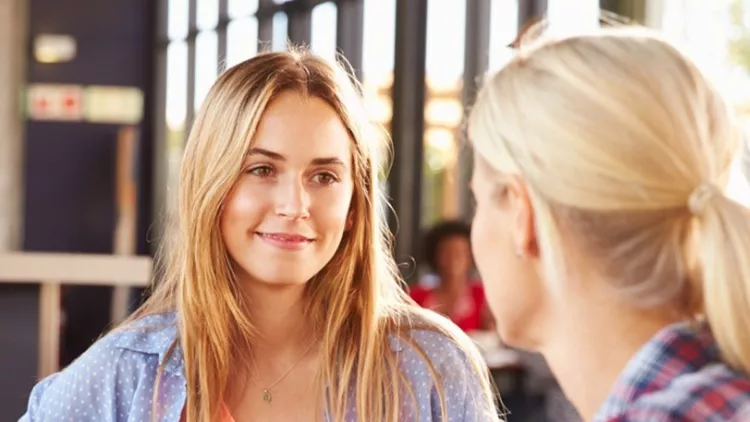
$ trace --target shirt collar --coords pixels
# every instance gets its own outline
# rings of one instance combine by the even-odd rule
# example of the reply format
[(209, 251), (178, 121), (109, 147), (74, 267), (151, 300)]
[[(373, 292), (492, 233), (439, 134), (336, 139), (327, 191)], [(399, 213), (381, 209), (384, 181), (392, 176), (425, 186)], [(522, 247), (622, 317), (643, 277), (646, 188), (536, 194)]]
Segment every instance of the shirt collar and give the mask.
[[(114, 341), (115, 347), (146, 354), (158, 355), (160, 365), (164, 364), (164, 370), (172, 374), (184, 377), (184, 358), (182, 348), (179, 339), (179, 332), (178, 317), (176, 312), (169, 312), (144, 316), (118, 329), (117, 337)], [(398, 354), (404, 352), (409, 346), (409, 341), (401, 336), (391, 334), (388, 339), (391, 349)], [(408, 337), (422, 338), (430, 333), (437, 334), (430, 330), (417, 330), (410, 330)]]
[(176, 313), (168, 313), (148, 315), (119, 328), (114, 343), (115, 347), (146, 354), (158, 355), (160, 365), (163, 365), (165, 371), (177, 375), (184, 376), (183, 354), (179, 339), (178, 319)]
[(675, 377), (694, 372), (711, 363), (720, 361), (718, 347), (706, 322), (693, 322), (691, 323), (679, 323), (668, 326), (660, 331), (637, 352), (624, 369), (604, 403), (593, 420), (598, 421), (610, 420), (624, 413), (631, 404), (644, 394), (664, 389)]

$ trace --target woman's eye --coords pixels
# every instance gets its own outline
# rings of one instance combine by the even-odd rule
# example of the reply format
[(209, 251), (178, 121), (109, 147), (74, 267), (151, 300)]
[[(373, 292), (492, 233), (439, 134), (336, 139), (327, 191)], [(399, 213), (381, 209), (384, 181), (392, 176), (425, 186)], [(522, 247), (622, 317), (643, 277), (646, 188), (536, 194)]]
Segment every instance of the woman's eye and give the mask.
[(319, 173), (314, 176), (313, 180), (317, 183), (324, 185), (329, 185), (337, 182), (339, 180), (333, 174), (327, 173)]
[(247, 170), (247, 173), (263, 178), (270, 177), (273, 173), (273, 168), (269, 166), (258, 166), (251, 168)]

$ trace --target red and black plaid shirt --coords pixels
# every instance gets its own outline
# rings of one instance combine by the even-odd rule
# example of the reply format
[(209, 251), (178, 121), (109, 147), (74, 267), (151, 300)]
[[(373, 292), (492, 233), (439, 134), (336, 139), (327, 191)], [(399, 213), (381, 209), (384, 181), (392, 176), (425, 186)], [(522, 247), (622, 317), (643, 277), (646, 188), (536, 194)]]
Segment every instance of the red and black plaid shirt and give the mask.
[(636, 421), (663, 422), (703, 422), (750, 421), (750, 378), (736, 372), (721, 362), (715, 340), (706, 324), (676, 324), (661, 331), (638, 352), (628, 364), (603, 405), (595, 417), (594, 422), (632, 422)]

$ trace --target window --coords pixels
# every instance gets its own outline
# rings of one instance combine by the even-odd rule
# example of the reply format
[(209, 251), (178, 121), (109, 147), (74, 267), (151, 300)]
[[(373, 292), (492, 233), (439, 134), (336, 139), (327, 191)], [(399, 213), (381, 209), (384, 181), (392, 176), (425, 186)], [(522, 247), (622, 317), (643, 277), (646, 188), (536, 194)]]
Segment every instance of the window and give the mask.
[(217, 77), (218, 67), (218, 40), (216, 31), (204, 31), (199, 33), (196, 40), (195, 69), (195, 91), (194, 105), (195, 111), (199, 109), (207, 93)]
[(215, 29), (218, 23), (219, 1), (217, 0), (197, 0), (197, 14), (196, 18), (197, 28), (201, 30)]
[(518, 5), (516, 0), (495, 0), (491, 3), (490, 38), (489, 65), (489, 72), (494, 71), (499, 69), (511, 58), (513, 51), (508, 47), (517, 36), (518, 28)]
[[(187, 85), (187, 44), (183, 41), (171, 42), (167, 50), (167, 60), (166, 113), (167, 127), (170, 132), (182, 132), (185, 128), (186, 112), (185, 105), (187, 102), (187, 92), (185, 88)], [(173, 140), (181, 145), (182, 141)]]
[[(166, 117), (165, 143), (166, 167), (166, 180), (167, 186), (175, 186), (179, 178), (178, 172), (180, 159), (186, 134), (187, 74), (188, 57), (187, 52), (187, 45), (185, 41), (178, 41), (170, 44), (167, 50), (166, 107), (165, 113)], [(175, 202), (168, 202), (168, 209), (174, 209)], [(176, 201), (176, 195), (170, 195), (167, 201)]]
[[(743, 133), (747, 133), (750, 128), (750, 0), (734, 0), (723, 2), (706, 2), (699, 0), (684, 0), (680, 2), (664, 2), (654, 23), (674, 42), (680, 46), (707, 74), (734, 107)], [(743, 151), (739, 152), (731, 171), (727, 190), (729, 196), (746, 205), (750, 205), (750, 159), (746, 136)]]
[(287, 49), (288, 37), (288, 18), (285, 12), (276, 12), (273, 17), (273, 25), (272, 48), (273, 51), (282, 51)]
[(466, 3), (453, 0), (431, 0), (428, 4), (426, 54), (426, 89), (424, 147), (421, 224), (424, 227), (430, 226), (441, 219), (458, 217), (460, 212), (458, 181), (459, 128), (463, 117), (463, 107), (461, 103), (464, 62), (466, 10)]
[[(157, 0), (167, 2), (166, 37), (158, 43), (166, 62), (160, 64), (165, 70), (165, 104), (156, 104), (165, 110), (166, 158), (162, 164), (168, 167), (170, 187), (174, 186), (185, 139), (196, 108), (200, 106), (222, 67), (235, 65), (263, 50), (285, 51), (290, 32), (288, 12), (294, 14), (294, 22), (307, 23), (309, 18), (311, 50), (330, 59), (336, 56), (338, 47), (363, 52), (359, 66), (366, 110), (370, 119), (386, 128), (390, 127), (394, 108), (392, 94), (396, 48), (396, 20), (397, 0)], [(423, 143), (424, 160), (413, 164), (423, 171), (421, 223), (409, 221), (400, 230), (406, 234), (418, 225), (427, 226), (439, 219), (455, 217), (461, 212), (459, 181), (465, 171), (457, 158), (460, 150), (461, 126), (465, 112), (462, 100), (464, 73), (467, 0), (430, 0), (428, 4), (425, 82), (424, 138), (410, 141)], [(506, 60), (507, 46), (515, 37), (518, 18), (517, 0), (490, 0), (490, 31), (480, 36), (490, 38), (490, 52), (479, 52), (489, 56), (490, 69), (496, 69)], [(363, 19), (362, 38), (350, 44), (338, 25), (339, 21), (347, 23), (350, 16)], [(594, 0), (564, 0), (582, 5), (571, 8), (578, 17)], [(360, 18), (361, 8), (349, 6), (352, 1), (362, 1), (364, 13)], [(305, 37), (304, 31), (291, 31), (292, 36)], [(220, 16), (222, 4), (226, 4), (226, 15)], [(337, 46), (338, 38), (348, 42)], [(385, 187), (396, 191), (399, 186)], [(547, 1), (560, 4), (563, 0)], [(380, 136), (374, 130), (371, 136)]]
[(337, 16), (337, 9), (336, 4), (330, 1), (321, 4), (315, 7), (312, 12), (312, 28), (311, 49), (316, 53), (330, 60), (335, 60), (336, 56)]
[(178, 40), (183, 39), (187, 36), (188, 32), (189, 8), (188, 0), (168, 0), (168, 40)]
[(230, 67), (240, 62), (249, 59), (258, 53), (258, 23), (256, 18), (252, 17), (243, 17), (231, 21), (228, 26), (227, 31), (227, 43), (226, 66)]
[(600, 9), (600, 0), (548, 0), (548, 11), (549, 33), (578, 33), (590, 31), (599, 27)]
[(259, 0), (228, 0), (228, 14), (230, 19), (245, 17), (254, 15), (258, 8), (259, 4)]
[[(166, 182), (168, 187), (176, 186), (180, 160), (186, 135), (188, 71), (188, 49), (187, 38), (189, 30), (189, 0), (168, 0), (167, 38), (166, 55), (165, 101), (164, 108), (165, 117), (164, 144), (165, 152)], [(166, 209), (170, 210), (175, 208), (176, 195), (167, 195)]]
[(257, 18), (254, 16), (257, 11), (258, 5), (258, 0), (229, 0), (228, 5), (228, 15), (231, 20), (228, 25), (227, 30), (227, 49), (225, 59), (225, 64), (227, 68), (252, 57), (258, 53), (258, 34), (259, 28)]
[[(226, 0), (226, 16), (220, 17), (221, 0), (157, 0), (166, 4), (166, 16), (163, 16), (166, 32), (164, 39), (159, 40), (161, 66), (164, 70), (163, 86), (159, 87), (164, 93), (164, 103), (156, 104), (166, 115), (157, 133), (164, 133), (163, 161), (159, 163), (167, 177), (166, 191), (173, 191), (178, 181), (178, 171), (185, 142), (194, 113), (201, 105), (218, 75), (219, 69), (235, 65), (258, 54), (260, 40), (267, 41), (272, 50), (286, 50), (289, 31), (288, 15), (283, 11), (290, 7), (312, 20), (312, 48), (321, 55), (331, 58), (335, 57), (337, 44), (339, 3), (353, 0), (333, 0), (312, 6), (317, 3), (306, 0)], [(375, 11), (366, 20), (370, 31), (369, 40), (376, 43), (372, 56), (377, 62), (366, 71), (379, 90), (373, 102), (378, 119), (385, 122), (390, 121), (390, 99), (388, 95), (392, 77), (395, 18), (395, 0), (366, 0), (368, 11)], [(165, 213), (169, 216), (174, 211), (173, 194), (165, 196), (159, 194), (156, 198), (169, 198), (168, 202), (157, 203), (157, 214)], [(378, 18), (385, 16), (385, 27)]]
[[(392, 116), (393, 108), (391, 91), (393, 83), (393, 78), (395, 47), (395, 22), (396, 0), (364, 0), (363, 56), (362, 61), (362, 82), (364, 102), (368, 115), (372, 122), (385, 128), (389, 128)], [(376, 130), (369, 136), (382, 136)], [(386, 175), (381, 175), (384, 180)]]

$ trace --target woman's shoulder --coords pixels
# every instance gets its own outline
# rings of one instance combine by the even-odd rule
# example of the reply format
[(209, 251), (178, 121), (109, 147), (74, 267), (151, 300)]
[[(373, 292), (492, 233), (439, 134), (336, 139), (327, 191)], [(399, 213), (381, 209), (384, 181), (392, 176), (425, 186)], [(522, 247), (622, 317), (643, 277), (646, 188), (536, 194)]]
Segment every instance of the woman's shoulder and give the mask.
[(410, 307), (401, 312), (398, 318), (391, 326), (390, 343), (393, 350), (406, 357), (411, 357), (415, 352), (435, 365), (457, 363), (466, 363), (481, 357), (479, 350), (469, 336), (447, 317), (431, 310), (420, 307)]
[(164, 363), (164, 368), (169, 372), (181, 372), (182, 355), (178, 340), (179, 336), (179, 330), (177, 314), (172, 312), (146, 315), (125, 323), (109, 332), (93, 345), (80, 359), (85, 359), (88, 353), (94, 357), (98, 355), (113, 357), (117, 356), (126, 357), (138, 360), (155, 360), (160, 364)]
[(710, 328), (704, 320), (674, 324), (666, 327), (654, 336), (629, 362), (594, 420), (624, 422), (646, 420), (657, 422), (675, 421), (700, 422), (717, 420), (726, 421), (750, 421), (750, 378), (724, 363)]
[(160, 355), (167, 351), (178, 337), (179, 331), (177, 314), (173, 312), (147, 315), (123, 324), (106, 335), (102, 340), (114, 347), (143, 353), (156, 354)]
[(694, 372), (689, 372), (679, 375), (658, 389), (640, 396), (629, 406), (622, 421), (644, 420), (646, 416), (650, 420), (666, 422), (676, 420), (691, 422), (701, 422), (711, 420), (734, 421), (743, 421), (750, 420), (750, 379), (736, 372), (723, 363), (713, 363)]
[(452, 335), (436, 327), (426, 326), (418, 326), (392, 334), (390, 340), (392, 349), (399, 354), (402, 360), (406, 360), (410, 363), (410, 359), (426, 361), (435, 366), (458, 364), (465, 362), (467, 358), (467, 352), (461, 344), (459, 340)]
[(413, 390), (421, 410), (430, 409), (432, 419), (421, 416), (419, 420), (439, 420), (434, 417), (440, 412), (439, 399), (436, 395), (436, 385), (442, 385), (443, 394), (449, 414), (448, 420), (472, 421), (476, 420), (489, 421), (497, 420), (497, 411), (494, 405), (489, 388), (489, 374), (478, 350), (468, 336), (448, 321), (432, 321), (432, 317), (425, 320), (420, 318), (418, 323), (392, 334), (390, 338), (390, 345), (396, 355), (400, 369)]
[(130, 409), (140, 409), (144, 412), (150, 412), (150, 401), (159, 366), (164, 362), (164, 371), (179, 374), (182, 370), (179, 348), (172, 347), (177, 339), (176, 317), (172, 314), (157, 314), (143, 317), (118, 327), (98, 340), (85, 352), (66, 368), (41, 380), (31, 391), (27, 413), (21, 420), (46, 421), (59, 420), (75, 415), (79, 421), (110, 420), (103, 412), (111, 412), (115, 410), (120, 414), (134, 416)]

